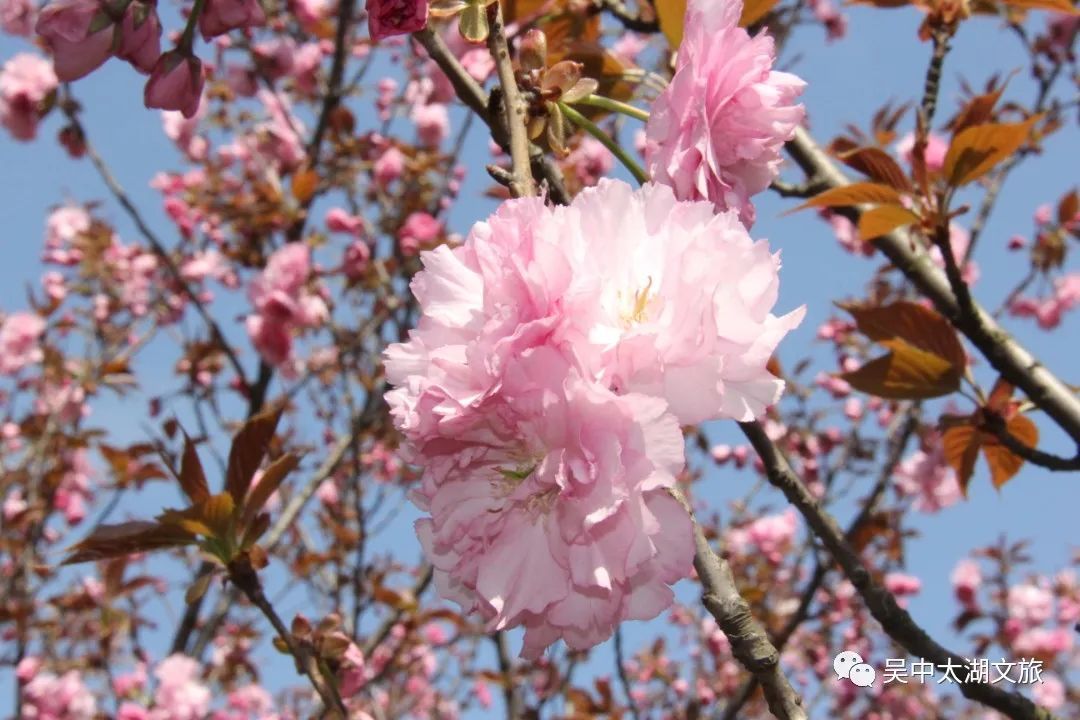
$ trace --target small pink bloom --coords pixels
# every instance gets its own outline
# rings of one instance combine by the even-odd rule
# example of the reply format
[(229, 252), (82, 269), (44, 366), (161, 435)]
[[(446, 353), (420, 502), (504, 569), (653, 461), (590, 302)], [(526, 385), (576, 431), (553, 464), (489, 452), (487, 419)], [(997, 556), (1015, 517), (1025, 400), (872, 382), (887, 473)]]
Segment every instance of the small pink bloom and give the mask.
[(364, 276), (369, 265), (371, 254), (370, 248), (366, 242), (360, 239), (357, 239), (350, 243), (345, 251), (342, 265), (342, 269), (345, 275), (351, 280), (358, 280)]
[(16, 312), (0, 321), (0, 374), (14, 374), (28, 365), (42, 361), (43, 353), (39, 341), (46, 328), (46, 322), (39, 315), (23, 312)]
[(32, 0), (0, 0), (0, 29), (9, 34), (18, 36), (29, 37), (34, 27), (36, 8)]
[(1010, 618), (1018, 620), (1022, 624), (1029, 627), (1040, 625), (1050, 619), (1053, 613), (1053, 595), (1049, 589), (1032, 583), (1025, 583), (1010, 587), (1007, 595), (1006, 606)]
[(415, 255), (421, 247), (429, 244), (437, 238), (443, 229), (441, 223), (428, 213), (417, 211), (409, 215), (398, 232), (398, 241), (404, 255)]
[(292, 338), (285, 323), (269, 320), (261, 315), (249, 315), (246, 320), (246, 327), (249, 337), (262, 358), (275, 367), (280, 366), (287, 362), (292, 356)]
[(60, 81), (68, 82), (81, 78), (102, 65), (112, 54), (115, 27), (98, 0), (58, 0), (44, 7), (39, 16), (35, 29), (53, 52), (55, 72)]
[(416, 124), (418, 136), (422, 144), (428, 147), (438, 147), (449, 134), (449, 118), (447, 108), (444, 104), (438, 103), (423, 105), (416, 105), (411, 114), (411, 119)]
[(924, 512), (936, 512), (961, 500), (961, 490), (954, 471), (946, 464), (940, 440), (935, 440), (930, 451), (918, 450), (903, 460), (896, 469), (894, 473), (897, 489), (901, 494), (915, 497), (915, 508)]
[(1047, 674), (1042, 676), (1041, 681), (1033, 686), (1032, 691), (1035, 701), (1040, 705), (1052, 711), (1061, 709), (1065, 702), (1067, 697), (1065, 685), (1056, 675)]
[(266, 17), (259, 0), (207, 0), (198, 21), (199, 32), (206, 41), (235, 29), (258, 27), (266, 24)]
[(56, 89), (58, 79), (50, 64), (46, 59), (30, 53), (18, 53), (6, 61), (0, 69), (0, 122), (17, 140), (31, 140), (35, 137), (38, 123), (42, 117), (44, 100)]
[(151, 712), (142, 706), (126, 700), (118, 709), (116, 720), (151, 720)]
[(392, 36), (412, 33), (423, 29), (427, 23), (428, 5), (427, 0), (367, 0), (366, 5), (368, 16), (369, 33), (372, 40), (380, 40)]
[(977, 608), (977, 591), (982, 582), (982, 574), (979, 566), (974, 560), (964, 559), (957, 564), (950, 577), (957, 598), (963, 607), (968, 610), (973, 610)]
[[(928, 170), (932, 172), (940, 171), (944, 165), (945, 156), (949, 145), (948, 140), (934, 133), (930, 133), (927, 138), (927, 143), (924, 153), (925, 162)], [(908, 133), (896, 144), (896, 151), (905, 162), (910, 165), (912, 161), (915, 139), (914, 133)]]
[(201, 720), (208, 711), (211, 699), (211, 692), (200, 680), (201, 673), (199, 663), (189, 657), (179, 654), (174, 654), (162, 661), (153, 672), (159, 683), (154, 698), (156, 707), (167, 708), (169, 720)]
[(372, 167), (373, 177), (375, 181), (380, 187), (385, 188), (402, 175), (405, 167), (405, 156), (397, 147), (391, 146), (377, 158)]
[(171, 51), (161, 55), (154, 67), (144, 91), (144, 103), (146, 107), (180, 111), (185, 117), (190, 118), (196, 114), (200, 104), (204, 80), (201, 61), (195, 56), (185, 55), (178, 51)]
[(35, 656), (26, 656), (20, 661), (16, 667), (15, 675), (17, 680), (21, 683), (26, 683), (33, 679), (38, 673), (42, 667), (42, 663), (41, 659)]
[(362, 217), (352, 215), (343, 209), (339, 208), (333, 208), (327, 211), (325, 219), (328, 231), (358, 235), (362, 232), (364, 225)]
[(1044, 203), (1037, 207), (1036, 211), (1034, 213), (1033, 218), (1036, 225), (1041, 227), (1050, 223), (1053, 216), (1053, 209), (1050, 204), (1046, 204)]
[(646, 161), (653, 180), (671, 186), (680, 200), (709, 199), (718, 210), (735, 209), (747, 227), (755, 220), (751, 197), (767, 188), (778, 173), (783, 143), (791, 138), (804, 117), (804, 108), (795, 102), (806, 84), (795, 75), (771, 70), (775, 57), (773, 39), (762, 33), (753, 38), (738, 23), (743, 3), (732, 1), (689, 0), (684, 24), (685, 30), (672, 81), (655, 101), (647, 127)]

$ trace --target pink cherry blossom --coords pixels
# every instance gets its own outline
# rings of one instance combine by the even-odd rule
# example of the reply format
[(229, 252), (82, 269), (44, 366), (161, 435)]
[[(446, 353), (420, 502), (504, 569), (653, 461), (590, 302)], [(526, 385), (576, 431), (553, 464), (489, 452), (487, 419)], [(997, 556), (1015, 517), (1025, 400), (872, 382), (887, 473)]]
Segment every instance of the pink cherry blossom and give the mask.
[(200, 681), (201, 666), (196, 660), (181, 654), (174, 654), (159, 663), (154, 672), (158, 685), (154, 697), (155, 709), (150, 716), (156, 720), (201, 720), (208, 711), (211, 699), (210, 690)]
[(593, 137), (586, 135), (567, 157), (565, 162), (572, 168), (582, 185), (589, 186), (597, 184), (601, 178), (609, 174), (614, 166), (614, 158), (610, 151), (601, 143)]
[(326, 212), (325, 220), (328, 230), (332, 232), (345, 233), (358, 235), (362, 232), (364, 225), (363, 218), (357, 215), (352, 215), (346, 211), (340, 208), (332, 208)]
[(58, 79), (49, 62), (40, 56), (30, 53), (18, 53), (6, 61), (0, 69), (0, 122), (17, 140), (31, 140), (36, 136), (37, 126), (43, 114), (42, 102), (57, 88)]
[(93, 694), (85, 685), (79, 672), (74, 669), (58, 677), (50, 672), (38, 673), (22, 689), (22, 698), (23, 704), (21, 718), (28, 720), (93, 720), (97, 712), (97, 703)]
[(797, 513), (791, 508), (781, 513), (762, 516), (745, 525), (730, 530), (726, 537), (726, 546), (734, 552), (745, 555), (759, 554), (774, 564), (780, 564), (785, 553), (791, 549), (799, 525)]
[(36, 25), (36, 30), (53, 52), (55, 72), (60, 81), (69, 82), (83, 77), (102, 65), (112, 55), (115, 30), (115, 26), (106, 21), (108, 17), (98, 0), (57, 0), (43, 7)]
[(936, 512), (961, 500), (961, 490), (954, 471), (945, 463), (943, 450), (940, 441), (934, 441), (930, 450), (919, 449), (904, 459), (895, 470), (894, 475), (897, 490), (903, 495), (915, 497), (914, 508), (924, 512)]
[(357, 239), (350, 243), (345, 250), (342, 266), (342, 270), (346, 276), (351, 280), (358, 280), (363, 277), (366, 272), (370, 262), (371, 254), (371, 250), (367, 243), (361, 239)]
[(966, 610), (974, 610), (978, 607), (977, 596), (978, 589), (982, 582), (982, 575), (979, 565), (972, 559), (963, 559), (955, 567), (950, 577), (957, 599)]
[(414, 447), (415, 458), (425, 469), (422, 484), (412, 498), (432, 516), (417, 522), (417, 532), (435, 571), (439, 593), (484, 616), (490, 631), (522, 625), (526, 630), (522, 655), (533, 659), (560, 637), (573, 649), (584, 649), (607, 639), (621, 620), (653, 618), (674, 600), (668, 585), (689, 573), (693, 551), (688, 514), (663, 489), (672, 486), (683, 464), (682, 434), (661, 400), (634, 394), (619, 396), (583, 378), (556, 349), (540, 345), (523, 351), (504, 367), (501, 390), (451, 427), (418, 426), (401, 415), (408, 410), (392, 392), (387, 399)]
[(409, 215), (398, 232), (399, 245), (403, 254), (408, 255), (415, 255), (421, 247), (429, 244), (437, 238), (442, 231), (442, 224), (429, 213), (418, 211)]
[(1010, 587), (1007, 594), (1006, 607), (1010, 618), (1018, 620), (1025, 626), (1033, 626), (1042, 624), (1051, 618), (1053, 614), (1053, 595), (1049, 589), (1032, 583), (1025, 583)]
[(193, 117), (199, 108), (204, 80), (201, 61), (196, 57), (175, 51), (161, 54), (144, 89), (144, 103), (146, 107), (180, 111), (186, 119)]
[(380, 40), (391, 36), (407, 34), (423, 29), (427, 25), (428, 4), (427, 0), (368, 0), (365, 5), (368, 15), (369, 34), (372, 40)]
[(763, 33), (752, 38), (738, 23), (743, 4), (735, 0), (691, 0), (687, 7), (684, 35), (671, 82), (655, 101), (647, 127), (646, 161), (653, 180), (672, 186), (680, 199), (708, 199), (718, 210), (735, 209), (747, 227), (755, 220), (751, 197), (764, 190), (779, 172), (782, 145), (791, 138), (804, 117), (804, 108), (795, 102), (806, 84), (798, 76), (771, 70), (774, 59), (774, 41)]
[(34, 27), (36, 7), (32, 0), (0, 0), (0, 30), (12, 35), (27, 37), (31, 35)]
[(400, 177), (404, 171), (406, 159), (404, 155), (397, 147), (391, 146), (378, 157), (373, 164), (372, 171), (374, 180), (380, 187), (385, 188)]
[[(945, 156), (949, 146), (949, 141), (940, 135), (930, 132), (927, 137), (927, 143), (924, 153), (924, 159), (928, 170), (932, 172), (940, 171), (944, 165)], [(912, 162), (915, 140), (915, 134), (910, 132), (898, 141), (895, 148), (901, 159), (910, 166)]]
[(1056, 675), (1046, 674), (1041, 677), (1041, 681), (1032, 688), (1033, 697), (1038, 704), (1052, 711), (1061, 709), (1066, 700), (1066, 687)]
[(198, 20), (199, 32), (206, 41), (235, 29), (257, 27), (266, 24), (266, 17), (259, 0), (207, 0)]
[(428, 147), (437, 147), (445, 140), (449, 133), (449, 117), (446, 105), (438, 103), (418, 105), (412, 109), (411, 118), (417, 128), (417, 134), (422, 144)]
[(39, 341), (46, 328), (46, 322), (38, 315), (25, 312), (16, 312), (0, 320), (0, 374), (14, 374), (28, 365), (42, 361), (43, 353)]

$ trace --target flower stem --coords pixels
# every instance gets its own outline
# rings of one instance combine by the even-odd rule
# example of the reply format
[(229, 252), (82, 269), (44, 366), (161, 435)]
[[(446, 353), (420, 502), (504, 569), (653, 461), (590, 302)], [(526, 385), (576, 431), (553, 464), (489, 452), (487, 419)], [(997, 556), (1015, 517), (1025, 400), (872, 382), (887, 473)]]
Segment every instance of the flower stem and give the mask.
[(576, 110), (564, 103), (558, 102), (559, 108), (568, 119), (598, 140), (620, 160), (640, 184), (645, 184), (650, 178), (632, 157), (603, 130)]
[(206, 0), (195, 0), (184, 29), (176, 47), (181, 50), (186, 54), (191, 54), (193, 46), (194, 35), (198, 20), (206, 4)]
[(575, 103), (591, 106), (626, 115), (641, 121), (647, 122), (651, 116), (648, 112), (633, 105), (595, 94), (591, 94)]

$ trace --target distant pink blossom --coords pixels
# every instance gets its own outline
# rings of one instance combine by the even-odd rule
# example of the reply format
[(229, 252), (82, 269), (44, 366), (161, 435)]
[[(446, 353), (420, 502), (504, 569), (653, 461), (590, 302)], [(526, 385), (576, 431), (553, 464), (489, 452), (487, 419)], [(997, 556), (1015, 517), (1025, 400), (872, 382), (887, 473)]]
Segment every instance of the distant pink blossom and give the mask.
[(1039, 298), (1025, 295), (1014, 299), (1007, 309), (1015, 317), (1034, 317), (1040, 328), (1048, 330), (1058, 327), (1064, 318), (1065, 314), (1080, 305), (1080, 272), (1071, 272), (1055, 279), (1052, 284), (1050, 295)]
[(403, 174), (405, 166), (405, 156), (397, 147), (391, 146), (383, 152), (373, 163), (372, 170), (375, 182), (384, 189)]
[(367, 242), (361, 239), (356, 239), (348, 245), (345, 251), (342, 265), (342, 269), (345, 275), (351, 280), (358, 280), (363, 277), (367, 270), (370, 263), (371, 254), (371, 250)]
[(31, 140), (36, 136), (37, 126), (43, 114), (43, 101), (57, 88), (58, 80), (49, 61), (33, 53), (18, 53), (6, 61), (0, 69), (0, 123), (18, 140)]
[(600, 179), (610, 173), (614, 164), (614, 158), (610, 151), (601, 143), (593, 137), (585, 135), (581, 141), (570, 153), (566, 159), (566, 163), (573, 168), (580, 183), (585, 186), (596, 185)]
[[(927, 138), (927, 143), (923, 156), (928, 170), (932, 172), (940, 171), (944, 165), (945, 157), (950, 143), (946, 138), (931, 132)], [(909, 132), (898, 141), (895, 148), (902, 160), (910, 166), (913, 158), (915, 139), (914, 133)]]
[(413, 108), (411, 118), (416, 126), (418, 136), (422, 144), (428, 147), (437, 147), (445, 140), (449, 133), (449, 117), (446, 105), (439, 103), (418, 105)]
[(281, 366), (291, 358), (293, 330), (300, 328), (317, 326), (327, 318), (328, 310), (323, 299), (307, 287), (311, 269), (309, 248), (301, 243), (288, 243), (271, 255), (264, 270), (252, 282), (248, 289), (248, 295), (255, 310), (245, 321), (246, 328), (253, 343), (264, 359), (272, 365)]
[(9, 34), (17, 36), (29, 37), (33, 31), (36, 13), (35, 3), (31, 0), (0, 0), (0, 29)]
[(1067, 698), (1065, 686), (1057, 676), (1048, 673), (1041, 676), (1041, 681), (1033, 686), (1032, 691), (1034, 699), (1040, 706), (1052, 711), (1061, 709)]
[(950, 577), (957, 599), (966, 610), (973, 610), (977, 608), (977, 591), (983, 580), (979, 565), (972, 559), (962, 559), (955, 567)]
[(199, 107), (204, 81), (201, 61), (197, 57), (176, 51), (171, 51), (161, 55), (154, 67), (144, 91), (144, 103), (146, 107), (180, 111), (186, 118), (194, 117)]
[(0, 375), (16, 373), (28, 365), (40, 362), (43, 358), (43, 351), (39, 342), (46, 329), (46, 323), (39, 315), (25, 312), (17, 312), (0, 319)]
[(961, 489), (954, 471), (946, 464), (940, 441), (935, 441), (931, 450), (919, 449), (901, 461), (894, 472), (895, 486), (901, 495), (915, 497), (914, 508), (924, 512), (936, 512), (958, 502), (962, 496)]
[(380, 40), (392, 36), (412, 33), (424, 28), (427, 24), (428, 6), (427, 0), (367, 0), (366, 5), (369, 33), (372, 40)]
[(201, 666), (196, 660), (181, 654), (173, 654), (158, 664), (153, 673), (159, 684), (154, 696), (155, 710), (150, 717), (159, 720), (201, 720), (208, 711), (211, 699), (210, 690), (200, 680)]
[(680, 199), (712, 201), (717, 210), (734, 209), (747, 227), (754, 222), (754, 208), (750, 197), (766, 189), (779, 172), (782, 145), (793, 136), (804, 115), (804, 108), (795, 102), (806, 84), (796, 76), (772, 70), (775, 55), (773, 39), (762, 33), (753, 38), (738, 24), (743, 4), (732, 0), (691, 0), (687, 7), (684, 36), (678, 52), (675, 73), (669, 85), (655, 101), (647, 124), (646, 161), (654, 181), (672, 186)]
[(1007, 594), (1006, 607), (1010, 618), (1017, 620), (1023, 625), (1029, 627), (1043, 624), (1053, 616), (1053, 594), (1048, 588), (1032, 583), (1024, 583), (1010, 587)]
[(798, 516), (795, 510), (789, 509), (781, 513), (772, 515), (765, 515), (755, 519), (749, 523), (729, 530), (725, 538), (725, 545), (735, 552), (745, 555), (760, 555), (773, 564), (779, 564), (783, 559), (785, 553), (791, 550), (798, 527)]
[(442, 224), (435, 218), (427, 212), (418, 211), (412, 213), (408, 216), (398, 232), (398, 240), (402, 253), (406, 255), (415, 255), (421, 248), (430, 244), (442, 233)]
[(362, 231), (364, 226), (364, 222), (362, 217), (358, 215), (352, 215), (343, 209), (339, 208), (332, 208), (326, 212), (325, 220), (328, 230), (332, 232), (345, 233), (359, 235)]
[(200, 33), (205, 40), (209, 40), (232, 30), (262, 26), (266, 23), (266, 17), (259, 0), (208, 0), (198, 18), (198, 25)]
[(58, 677), (50, 672), (38, 673), (22, 689), (22, 700), (23, 704), (21, 718), (25, 720), (93, 720), (97, 714), (97, 703), (93, 694), (85, 685), (79, 672), (75, 670), (71, 670)]

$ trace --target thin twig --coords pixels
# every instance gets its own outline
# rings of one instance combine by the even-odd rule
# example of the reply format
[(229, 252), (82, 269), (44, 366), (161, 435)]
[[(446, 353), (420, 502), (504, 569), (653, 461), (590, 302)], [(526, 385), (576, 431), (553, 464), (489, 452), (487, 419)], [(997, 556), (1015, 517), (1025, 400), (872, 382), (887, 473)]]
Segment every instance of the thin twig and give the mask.
[(509, 189), (513, 197), (528, 197), (536, 194), (536, 185), (532, 175), (529, 153), (530, 144), (527, 132), (525, 118), (526, 109), (517, 84), (505, 32), (501, 2), (495, 2), (488, 6), (488, 16), (490, 31), (487, 39), (489, 50), (494, 60), (500, 87), (502, 91), (503, 111), (508, 134), (513, 178), (510, 183)]
[[(753, 616), (750, 607), (737, 589), (731, 569), (726, 560), (713, 551), (700, 525), (693, 519), (695, 550), (694, 565), (703, 588), (702, 602), (729, 640), (734, 658), (761, 683), (769, 710), (778, 720), (806, 720), (807, 716), (800, 697), (781, 671), (779, 652), (769, 639), (765, 631)], [(671, 493), (693, 518), (692, 508), (679, 490), (672, 488)]]

